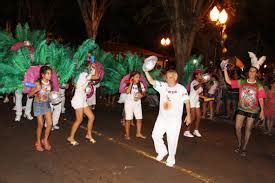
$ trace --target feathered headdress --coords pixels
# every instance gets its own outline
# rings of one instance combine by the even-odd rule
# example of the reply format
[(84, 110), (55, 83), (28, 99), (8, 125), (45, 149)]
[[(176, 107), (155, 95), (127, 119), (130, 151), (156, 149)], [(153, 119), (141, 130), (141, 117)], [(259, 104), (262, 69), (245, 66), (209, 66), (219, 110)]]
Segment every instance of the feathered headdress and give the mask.
[(263, 64), (266, 59), (266, 56), (263, 56), (258, 59), (254, 53), (252, 52), (248, 52), (249, 56), (251, 59), (251, 65), (259, 70), (261, 65)]

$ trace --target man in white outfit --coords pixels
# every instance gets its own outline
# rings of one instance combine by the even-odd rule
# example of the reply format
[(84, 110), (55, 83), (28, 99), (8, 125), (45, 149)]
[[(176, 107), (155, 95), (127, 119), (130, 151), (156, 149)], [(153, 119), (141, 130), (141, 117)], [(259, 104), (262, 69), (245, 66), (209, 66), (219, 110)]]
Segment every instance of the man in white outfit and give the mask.
[[(186, 104), (186, 109), (187, 115), (184, 121), (188, 126), (191, 123), (189, 97), (187, 91), (184, 86), (178, 84), (177, 80), (178, 76), (177, 72), (173, 70), (169, 70), (166, 74), (166, 82), (162, 82), (153, 80), (148, 72), (145, 72), (147, 78), (149, 82), (160, 94), (159, 113), (152, 133), (152, 137), (154, 142), (155, 149), (158, 155), (155, 160), (160, 161), (169, 153), (166, 163), (167, 166), (172, 167), (175, 163), (175, 158), (180, 130), (181, 128), (184, 103)], [(163, 140), (163, 135), (166, 133), (168, 145), (168, 152)]]
[[(23, 94), (21, 90), (17, 89), (15, 92), (15, 100), (16, 110), (16, 114), (15, 121), (19, 122), (21, 119), (23, 109), (22, 104), (22, 102)], [(33, 98), (27, 97), (26, 105), (25, 109), (24, 116), (25, 117), (29, 120), (31, 120), (34, 118), (31, 115), (31, 110), (32, 106)]]

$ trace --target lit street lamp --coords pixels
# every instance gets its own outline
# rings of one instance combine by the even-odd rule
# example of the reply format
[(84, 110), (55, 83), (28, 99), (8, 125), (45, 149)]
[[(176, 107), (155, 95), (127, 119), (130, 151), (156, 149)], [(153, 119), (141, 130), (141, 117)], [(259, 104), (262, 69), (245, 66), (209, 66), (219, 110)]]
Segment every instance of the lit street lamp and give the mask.
[(169, 38), (164, 39), (166, 38), (162, 38), (161, 41), (161, 45), (164, 46), (169, 46), (171, 42)]
[(228, 18), (228, 15), (225, 9), (224, 9), (220, 12), (216, 6), (214, 6), (212, 10), (210, 12), (210, 17), (211, 21), (216, 22), (218, 24), (225, 24)]
[[(220, 35), (221, 37), (219, 41), (221, 45), (222, 49), (222, 53), (225, 54), (227, 52), (227, 48), (225, 46), (224, 48), (224, 43), (227, 38), (227, 34), (224, 32), (226, 28), (226, 23), (228, 19), (228, 14), (225, 9), (222, 9), (222, 11), (218, 11), (220, 10), (216, 7), (218, 6), (214, 6), (210, 12), (210, 20), (214, 22), (216, 22), (216, 26), (218, 26), (220, 32), (220, 28), (221, 30)], [(214, 64), (215, 66), (216, 56), (216, 49), (215, 47)]]

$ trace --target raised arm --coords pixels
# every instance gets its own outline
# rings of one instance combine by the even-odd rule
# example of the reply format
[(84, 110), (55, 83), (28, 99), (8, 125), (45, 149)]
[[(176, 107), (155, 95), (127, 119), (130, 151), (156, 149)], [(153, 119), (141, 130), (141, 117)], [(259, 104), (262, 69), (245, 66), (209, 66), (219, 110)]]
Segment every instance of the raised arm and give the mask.
[(231, 85), (231, 82), (230, 78), (228, 74), (227, 67), (225, 67), (224, 72), (225, 80), (227, 84)]
[(147, 79), (150, 84), (154, 86), (156, 82), (150, 75), (148, 71), (145, 71), (145, 74)]

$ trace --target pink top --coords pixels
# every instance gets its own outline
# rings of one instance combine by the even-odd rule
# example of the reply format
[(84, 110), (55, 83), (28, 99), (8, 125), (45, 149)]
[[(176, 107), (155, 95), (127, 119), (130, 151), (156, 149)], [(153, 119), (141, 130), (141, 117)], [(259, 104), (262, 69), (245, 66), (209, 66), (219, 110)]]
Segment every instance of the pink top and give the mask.
[(246, 80), (231, 80), (231, 87), (234, 88), (239, 88), (239, 98), (238, 109), (246, 112), (253, 113), (258, 113), (259, 111), (259, 102), (258, 102), (260, 98), (266, 98), (266, 95), (263, 87), (259, 82), (251, 83), (250, 83)]

